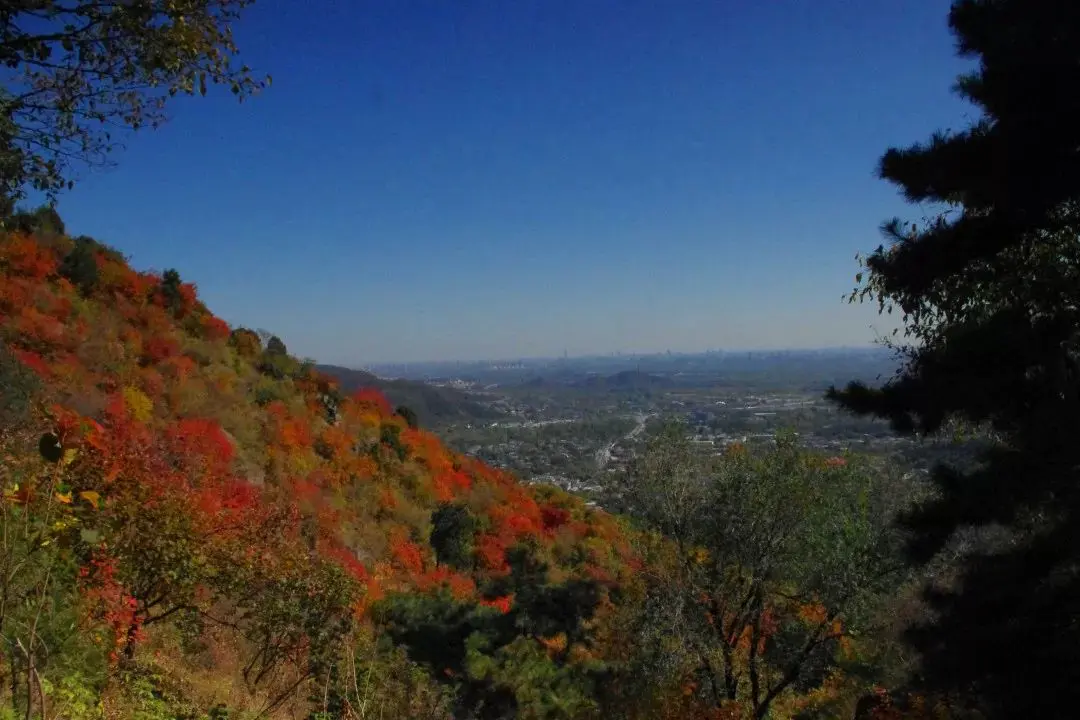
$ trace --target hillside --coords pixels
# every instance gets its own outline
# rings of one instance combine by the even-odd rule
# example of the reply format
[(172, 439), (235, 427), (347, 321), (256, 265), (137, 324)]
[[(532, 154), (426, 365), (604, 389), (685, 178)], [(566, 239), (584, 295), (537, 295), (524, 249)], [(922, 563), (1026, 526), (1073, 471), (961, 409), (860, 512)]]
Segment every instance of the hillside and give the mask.
[[(601, 718), (761, 717), (770, 706), (774, 717), (826, 717), (867, 683), (840, 670), (855, 657), (856, 635), (823, 593), (837, 585), (830, 572), (752, 581), (756, 601), (737, 615), (723, 609), (756, 573), (709, 545), (710, 533), (664, 539), (553, 487), (524, 487), (513, 476), (448, 450), (432, 432), (410, 426), (377, 388), (348, 391), (336, 379), (288, 355), (283, 341), (233, 327), (214, 316), (177, 272), (136, 272), (113, 249), (46, 229), (0, 234), (0, 525), (0, 632), (9, 651), (0, 655), (0, 704), (27, 716), (83, 718)], [(807, 488), (857, 488), (861, 497), (871, 476), (847, 461), (796, 452), (758, 459), (735, 448), (714, 471), (752, 479), (745, 487), (787, 491), (788, 477), (803, 482), (783, 504), (810, 497)], [(832, 559), (842, 537), (860, 537), (831, 518), (837, 499), (822, 494), (822, 522), (798, 549), (825, 542)], [(668, 510), (667, 475), (641, 498)], [(849, 567), (834, 574), (845, 582), (863, 576)], [(685, 527), (679, 522), (652, 522), (657, 531)], [(719, 497), (716, 512), (738, 506)]]
[(502, 414), (473, 400), (466, 394), (453, 388), (432, 386), (422, 382), (404, 379), (385, 380), (369, 372), (332, 365), (317, 365), (315, 369), (337, 380), (342, 391), (348, 393), (364, 388), (373, 388), (382, 391), (394, 407), (404, 405), (416, 413), (421, 425), (430, 427), (454, 421), (465, 422), (498, 418)]
[[(595, 624), (612, 611), (611, 597), (631, 580), (636, 557), (619, 522), (554, 489), (527, 490), (508, 475), (448, 451), (430, 432), (409, 428), (377, 389), (346, 393), (331, 379), (214, 316), (176, 273), (136, 273), (116, 252), (87, 239), (48, 234), (0, 236), (0, 337), (2, 341), (4, 529), (24, 514), (35, 519), (24, 536), (5, 536), (4, 566), (29, 557), (49, 576), (16, 573), (4, 590), (47, 599), (33, 637), (49, 637), (50, 656), (90, 657), (76, 675), (54, 665), (5, 667), (4, 677), (39, 676), (83, 698), (103, 694), (128, 717), (140, 687), (149, 688), (163, 718), (182, 709), (201, 717), (217, 704), (255, 714), (302, 716), (314, 684), (344, 695), (358, 672), (376, 672), (381, 685), (371, 687), (388, 716), (446, 716), (448, 680), (474, 703), (523, 708), (542, 699), (519, 696), (511, 679), (523, 663), (558, 682), (590, 687), (607, 642)], [(388, 639), (408, 647), (432, 613), (485, 639), (484, 648), (463, 646), (469, 632), (434, 649), (415, 648), (413, 664)], [(366, 647), (366, 654), (343, 669), (342, 654)], [(62, 629), (77, 618), (82, 632), (72, 635)], [(8, 610), (7, 628), (27, 619)], [(554, 652), (545, 643), (561, 636), (564, 647)]]

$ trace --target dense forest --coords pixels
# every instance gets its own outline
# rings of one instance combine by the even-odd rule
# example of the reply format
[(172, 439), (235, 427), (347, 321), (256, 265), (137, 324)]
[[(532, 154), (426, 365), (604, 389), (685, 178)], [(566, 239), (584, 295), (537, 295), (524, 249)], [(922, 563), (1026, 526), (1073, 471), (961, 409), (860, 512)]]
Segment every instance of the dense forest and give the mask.
[[(812, 452), (784, 431), (770, 443), (703, 454), (680, 425), (665, 425), (625, 470), (599, 477), (602, 510), (556, 488), (529, 484), (446, 447), (413, 410), (370, 386), (351, 386), (290, 354), (283, 339), (217, 318), (178, 269), (137, 271), (117, 249), (67, 229), (53, 202), (71, 183), (71, 167), (100, 161), (114, 146), (107, 128), (156, 126), (170, 98), (221, 83), (242, 99), (269, 85), (235, 64), (231, 30), (247, 0), (65, 4), (27, 0), (0, 9), (0, 56), (16, 73), (0, 94), (0, 168), (4, 198), (0, 231), (0, 719), (331, 718), (672, 718), (1065, 718), (1076, 714), (1080, 595), (1077, 471), (1080, 466), (1080, 243), (1080, 102), (1080, 7), (1065, 0), (956, 0), (947, 17), (961, 55), (977, 61), (955, 88), (982, 113), (969, 128), (884, 154), (878, 174), (936, 214), (921, 225), (895, 220), (883, 226), (890, 243), (866, 257), (851, 300), (867, 299), (902, 317), (904, 330), (890, 342), (905, 362), (889, 382), (829, 390), (830, 399), (856, 415), (888, 420), (893, 433), (971, 441), (965, 461), (940, 463), (924, 484), (882, 458)], [(47, 201), (36, 210), (21, 209), (35, 192)]]

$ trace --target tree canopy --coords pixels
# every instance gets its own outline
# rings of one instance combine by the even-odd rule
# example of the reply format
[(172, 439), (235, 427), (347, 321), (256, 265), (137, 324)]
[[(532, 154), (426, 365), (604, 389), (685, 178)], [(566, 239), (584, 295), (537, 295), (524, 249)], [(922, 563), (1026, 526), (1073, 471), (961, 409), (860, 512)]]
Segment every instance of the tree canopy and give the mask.
[(975, 468), (936, 467), (936, 497), (908, 514), (905, 522), (915, 534), (911, 556), (922, 563), (938, 553), (964, 528), (1008, 528), (1007, 541), (981, 545), (966, 557), (956, 583), (931, 586), (926, 594), (938, 616), (910, 633), (923, 661), (922, 682), (938, 690), (975, 695), (988, 717), (1070, 717), (1080, 696), (1080, 637), (1075, 620), (1080, 606), (1080, 516), (1080, 442), (1080, 370), (1077, 353), (1080, 340), (1080, 155), (1080, 99), (1080, 6), (1064, 0), (957, 0), (948, 17), (961, 56), (976, 60), (976, 69), (957, 80), (956, 91), (980, 110), (982, 116), (961, 132), (938, 132), (927, 142), (885, 152), (879, 175), (897, 186), (909, 201), (943, 208), (938, 217), (920, 226), (893, 220), (883, 227), (890, 246), (881, 246), (865, 260), (867, 275), (854, 297), (875, 298), (886, 311), (899, 310), (905, 323), (904, 368), (880, 389), (854, 383), (829, 395), (851, 411), (888, 418), (900, 432), (933, 434), (952, 421), (980, 428), (994, 441)]
[(120, 3), (107, 0), (10, 0), (0, 5), (0, 64), (5, 70), (0, 95), (0, 187), (5, 196), (19, 196), (29, 188), (50, 193), (71, 185), (74, 164), (103, 164), (118, 142), (117, 131), (157, 126), (165, 120), (165, 102), (178, 94), (206, 94), (208, 85), (223, 84), (242, 100), (270, 81), (255, 78), (248, 66), (234, 64), (238, 53), (230, 26), (253, 0), (132, 0)]
[[(750, 450), (738, 444), (719, 456), (694, 451), (683, 425), (667, 425), (624, 473), (608, 481), (605, 505), (625, 512), (676, 544), (678, 558), (651, 589), (641, 615), (627, 627), (658, 668), (694, 667), (701, 694), (721, 712), (741, 708), (746, 718), (787, 717), (795, 710), (790, 693), (817, 690), (824, 700), (830, 675), (853, 660), (851, 638), (864, 631), (885, 594), (899, 586), (902, 576), (893, 551), (896, 535), (890, 524), (898, 504), (878, 471), (854, 459), (822, 457), (799, 446), (792, 434), (779, 434), (775, 448)], [(647, 676), (653, 684), (664, 674), (655, 670)]]

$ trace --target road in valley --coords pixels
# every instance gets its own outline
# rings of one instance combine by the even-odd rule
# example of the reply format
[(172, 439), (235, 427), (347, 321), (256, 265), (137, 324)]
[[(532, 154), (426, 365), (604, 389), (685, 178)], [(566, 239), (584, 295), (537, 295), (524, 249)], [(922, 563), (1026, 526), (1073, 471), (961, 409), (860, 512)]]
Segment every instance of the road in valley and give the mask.
[(655, 414), (640, 414), (635, 417), (637, 424), (632, 430), (622, 437), (615, 440), (596, 452), (596, 460), (599, 470), (603, 470), (612, 460), (614, 447), (621, 442), (632, 440), (644, 431), (648, 420), (655, 416)]

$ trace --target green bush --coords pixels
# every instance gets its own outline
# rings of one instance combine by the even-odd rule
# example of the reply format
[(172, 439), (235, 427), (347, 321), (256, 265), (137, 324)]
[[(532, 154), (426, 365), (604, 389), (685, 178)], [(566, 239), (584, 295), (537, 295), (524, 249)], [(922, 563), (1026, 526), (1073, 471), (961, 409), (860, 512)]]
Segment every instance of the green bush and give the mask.
[(16, 425), (27, 420), (33, 398), (40, 388), (40, 383), (36, 375), (20, 363), (1, 340), (0, 342), (0, 429)]
[(74, 240), (74, 245), (72, 249), (65, 257), (59, 269), (60, 274), (71, 282), (79, 291), (82, 295), (87, 296), (96, 288), (99, 274), (96, 256), (99, 246), (94, 240), (85, 236), (80, 236)]
[(473, 539), (477, 531), (477, 521), (468, 508), (461, 504), (443, 503), (432, 514), (431, 520), (432, 526), (430, 543), (436, 555), (437, 562), (461, 570), (470, 570), (473, 565)]

